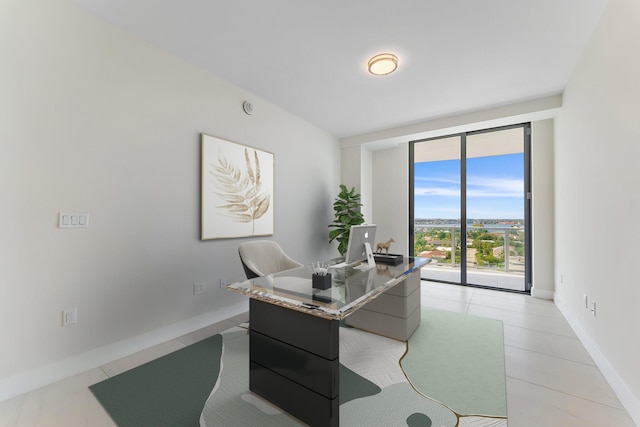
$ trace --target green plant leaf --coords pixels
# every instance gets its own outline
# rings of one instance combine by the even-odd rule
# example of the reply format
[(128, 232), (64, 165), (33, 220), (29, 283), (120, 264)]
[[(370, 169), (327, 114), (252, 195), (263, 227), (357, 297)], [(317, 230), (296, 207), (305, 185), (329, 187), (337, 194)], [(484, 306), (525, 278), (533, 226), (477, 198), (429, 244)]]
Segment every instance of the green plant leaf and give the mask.
[(333, 204), (334, 214), (334, 219), (328, 227), (334, 229), (329, 232), (329, 241), (338, 240), (338, 250), (341, 255), (345, 254), (348, 246), (349, 232), (351, 226), (364, 223), (364, 217), (360, 211), (361, 204), (360, 202), (361, 196), (356, 191), (354, 186), (349, 190), (344, 184), (340, 184), (340, 191)]

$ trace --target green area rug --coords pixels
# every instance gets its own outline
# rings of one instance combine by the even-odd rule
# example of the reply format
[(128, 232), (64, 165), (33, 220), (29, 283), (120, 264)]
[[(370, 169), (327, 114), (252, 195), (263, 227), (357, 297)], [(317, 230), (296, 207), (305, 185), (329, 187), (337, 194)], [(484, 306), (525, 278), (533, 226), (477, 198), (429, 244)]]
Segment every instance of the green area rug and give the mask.
[(503, 339), (503, 326), (501, 322), (490, 319), (462, 315), (452, 312), (433, 310), (426, 311), (418, 332), (409, 339), (407, 355), (401, 360), (401, 365), (414, 387), (425, 395), (445, 404), (459, 414), (470, 414), (506, 416), (506, 394)]
[(216, 382), (220, 368), (223, 338), (220, 334), (209, 338), (91, 386), (90, 389), (118, 426), (123, 427), (132, 426), (199, 426), (200, 415), (203, 407)]
[[(419, 427), (507, 426), (502, 322), (443, 311), (423, 309), (421, 325), (407, 344), (351, 328), (341, 328), (340, 421), (342, 426), (400, 426)], [(217, 426), (300, 426), (304, 424), (250, 392), (248, 388), (248, 336), (245, 329), (234, 328), (92, 386), (91, 390), (119, 427), (138, 426), (210, 427)]]

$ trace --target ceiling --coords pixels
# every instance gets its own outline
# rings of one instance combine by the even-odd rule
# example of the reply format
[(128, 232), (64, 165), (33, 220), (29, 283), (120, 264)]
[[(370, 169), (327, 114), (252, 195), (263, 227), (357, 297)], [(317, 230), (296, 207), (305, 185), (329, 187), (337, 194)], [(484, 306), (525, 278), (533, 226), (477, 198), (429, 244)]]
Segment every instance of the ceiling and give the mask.
[[(563, 90), (606, 5), (606, 0), (319, 0), (70, 0), (75, 4), (260, 97), (342, 138), (478, 110), (560, 94)], [(372, 76), (366, 70), (367, 59), (381, 52), (393, 52), (399, 57), (399, 69), (389, 76)]]

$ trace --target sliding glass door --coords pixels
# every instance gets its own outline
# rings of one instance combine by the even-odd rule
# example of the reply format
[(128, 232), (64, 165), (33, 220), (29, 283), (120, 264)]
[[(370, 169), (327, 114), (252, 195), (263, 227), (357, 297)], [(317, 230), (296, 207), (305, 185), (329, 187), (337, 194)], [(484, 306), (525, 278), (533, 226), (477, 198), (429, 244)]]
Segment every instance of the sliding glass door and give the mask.
[(430, 262), (422, 271), (422, 277), (431, 280), (520, 291), (530, 291), (530, 281), (529, 170), (529, 124), (514, 126), (411, 142), (411, 173), (412, 229), (410, 233), (414, 255), (429, 258)]
[(414, 174), (414, 221), (409, 222), (414, 224), (413, 245), (415, 256), (430, 258), (429, 267), (437, 265), (437, 268), (423, 269), (423, 278), (461, 283), (460, 255), (461, 251), (462, 195), (461, 175), (463, 164), (461, 160), (462, 136), (451, 136), (413, 144), (414, 160), (413, 164)]

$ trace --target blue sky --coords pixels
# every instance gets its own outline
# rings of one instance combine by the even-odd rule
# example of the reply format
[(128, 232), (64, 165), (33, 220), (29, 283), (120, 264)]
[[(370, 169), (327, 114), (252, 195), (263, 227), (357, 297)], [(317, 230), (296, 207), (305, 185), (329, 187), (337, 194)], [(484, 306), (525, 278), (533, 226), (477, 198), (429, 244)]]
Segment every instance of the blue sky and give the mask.
[[(516, 219), (524, 219), (524, 160), (523, 153), (506, 155), (472, 158), (467, 161), (467, 218), (497, 219), (501, 218)], [(460, 218), (460, 164), (458, 160), (448, 160), (435, 162), (415, 163), (415, 218)]]

